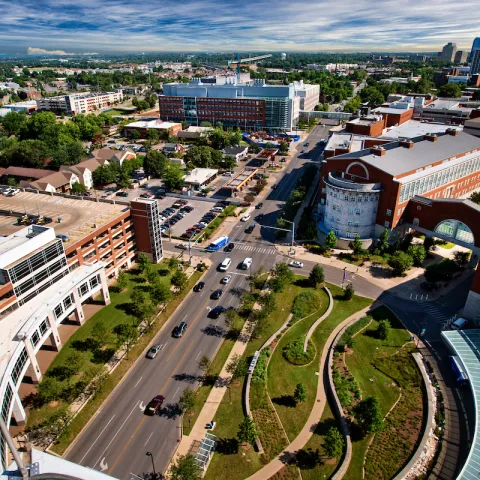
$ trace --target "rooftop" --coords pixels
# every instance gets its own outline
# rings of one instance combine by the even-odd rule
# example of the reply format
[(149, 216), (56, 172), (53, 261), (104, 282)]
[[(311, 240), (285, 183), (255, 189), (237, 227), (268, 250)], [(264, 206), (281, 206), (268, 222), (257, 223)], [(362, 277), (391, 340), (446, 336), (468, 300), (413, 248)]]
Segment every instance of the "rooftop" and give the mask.
[(200, 168), (194, 168), (189, 175), (184, 176), (184, 182), (188, 184), (200, 184), (206, 183), (209, 179), (218, 174), (218, 169)]
[[(408, 121), (398, 126), (392, 127), (385, 129), (380, 138), (391, 139), (416, 137), (430, 133), (442, 133), (453, 126), (436, 123), (428, 123), (415, 120), (408, 120)], [(454, 128), (461, 131), (463, 126), (455, 126)]]
[(480, 139), (460, 131), (456, 137), (447, 133), (437, 134), (437, 141), (433, 142), (426, 139), (423, 136), (410, 139), (414, 142), (413, 148), (407, 148), (400, 146), (400, 140), (385, 144), (382, 147), (387, 151), (381, 156), (370, 148), (357, 152), (347, 153), (333, 158), (343, 159), (348, 158), (360, 159), (370, 165), (393, 176), (397, 176), (406, 172), (410, 172), (434, 163), (457, 156), (457, 155), (480, 150)]
[(50, 230), (49, 228), (35, 225), (23, 228), (22, 229), (5, 237), (0, 237), (0, 268), (4, 268), (10, 264), (12, 256), (7, 254), (11, 253), (19, 247), (29, 242), (30, 240), (39, 235)]
[(159, 118), (155, 120), (151, 120), (137, 121), (126, 125), (126, 127), (135, 128), (147, 128), (168, 129), (182, 124), (174, 123), (160, 120)]

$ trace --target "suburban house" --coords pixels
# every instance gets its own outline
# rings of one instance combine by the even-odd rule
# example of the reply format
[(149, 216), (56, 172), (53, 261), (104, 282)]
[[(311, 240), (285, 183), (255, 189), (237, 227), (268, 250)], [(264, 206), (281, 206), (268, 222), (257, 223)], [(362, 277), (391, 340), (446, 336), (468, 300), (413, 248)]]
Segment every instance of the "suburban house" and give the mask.
[(246, 157), (248, 153), (248, 146), (240, 146), (236, 147), (227, 147), (222, 150), (224, 157), (227, 156), (233, 156), (237, 162)]
[(70, 172), (74, 174), (79, 178), (79, 182), (83, 185), (88, 189), (93, 188), (93, 180), (92, 175), (95, 170), (101, 166), (108, 165), (108, 161), (104, 160), (100, 161), (94, 158), (82, 161), (78, 164), (69, 166), (67, 165), (62, 165), (60, 168), (60, 172)]
[(92, 150), (90, 154), (89, 153), (89, 158), (94, 159), (101, 161), (106, 161), (110, 162), (115, 161), (121, 166), (125, 160), (131, 160), (136, 158), (136, 154), (131, 150), (123, 150), (125, 151), (118, 150), (114, 150), (107, 147), (100, 149)]
[(55, 172), (36, 181), (31, 182), (27, 181), (20, 181), (20, 187), (55, 193), (69, 193), (73, 185), (80, 182), (79, 178), (76, 174), (66, 171), (61, 172)]
[(168, 155), (169, 154), (174, 154), (179, 152), (183, 154), (186, 150), (184, 146), (180, 144), (174, 143), (166, 143), (163, 149), (164, 153)]
[(9, 179), (13, 178), (17, 181), (28, 180), (38, 180), (47, 176), (51, 175), (53, 172), (50, 170), (39, 169), (33, 168), (29, 168), (14, 166), (10, 166), (2, 171), (1, 175), (3, 183), (7, 183)]

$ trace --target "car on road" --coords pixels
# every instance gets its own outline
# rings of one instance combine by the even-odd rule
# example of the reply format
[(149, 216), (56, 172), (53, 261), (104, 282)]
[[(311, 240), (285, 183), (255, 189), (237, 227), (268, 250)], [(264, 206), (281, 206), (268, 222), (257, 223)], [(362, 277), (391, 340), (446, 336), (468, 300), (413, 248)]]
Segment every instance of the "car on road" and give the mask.
[(149, 402), (144, 411), (145, 415), (156, 415), (162, 406), (165, 399), (165, 397), (161, 395), (157, 395)]
[(304, 142), (304, 147), (308, 147), (309, 145), (309, 144), (307, 141), (305, 144)]
[(223, 294), (223, 290), (221, 289), (216, 289), (211, 295), (211, 299), (216, 300), (220, 299)]
[(58, 234), (57, 233), (56, 238), (61, 239), (64, 243), (69, 241), (69, 236), (65, 234)]
[(144, 193), (140, 195), (140, 198), (150, 199), (154, 197), (153, 196), (152, 194)]
[(264, 215), (265, 214), (261, 213), (257, 215), (253, 218), (257, 221), (259, 221), (263, 219)]
[(249, 234), (253, 232), (255, 228), (255, 224), (250, 224), (252, 225), (249, 225), (245, 231), (246, 233), (250, 233)]
[(284, 157), (282, 158), (281, 158), (280, 162), (283, 163), (287, 162), (286, 161), (286, 158)]
[(227, 284), (229, 283), (232, 277), (233, 276), (229, 274), (225, 276), (221, 281), (221, 283), (226, 285)]
[(305, 151), (303, 148), (300, 153), (304, 153)]
[(187, 328), (187, 324), (186, 322), (182, 322), (177, 326), (175, 327), (172, 333), (172, 336), (176, 338), (181, 338), (184, 334)]
[(126, 192), (120, 191), (122, 192), (118, 192), (117, 191), (116, 196), (121, 197), (128, 197), (128, 193)]
[(225, 311), (225, 308), (221, 306), (216, 306), (208, 313), (208, 317), (216, 319)]
[(161, 348), (161, 345), (160, 345), (156, 344), (158, 345), (153, 345), (149, 350), (146, 355), (146, 358), (153, 359), (156, 357)]
[(234, 243), (229, 243), (224, 249), (225, 252), (231, 252), (234, 248)]
[(242, 223), (243, 222), (247, 222), (251, 217), (251, 215), (249, 214), (247, 214), (245, 215), (241, 218)]
[(184, 243), (180, 244), (177, 244), (175, 245), (176, 247), (177, 248), (185, 250), (188, 249), (188, 244)]
[(199, 292), (200, 291), (204, 288), (205, 284), (202, 280), (195, 285), (193, 289), (195, 292)]
[(305, 265), (301, 262), (297, 261), (293, 261), (288, 264), (292, 267), (299, 268), (303, 268), (304, 266)]
[(277, 184), (273, 184), (271, 188), (273, 190), (277, 189), (278, 185)]
[(263, 202), (258, 203), (255, 207), (257, 209), (261, 209), (263, 206)]
[(248, 270), (251, 266), (253, 261), (252, 258), (248, 257), (241, 263), (240, 268), (244, 270)]

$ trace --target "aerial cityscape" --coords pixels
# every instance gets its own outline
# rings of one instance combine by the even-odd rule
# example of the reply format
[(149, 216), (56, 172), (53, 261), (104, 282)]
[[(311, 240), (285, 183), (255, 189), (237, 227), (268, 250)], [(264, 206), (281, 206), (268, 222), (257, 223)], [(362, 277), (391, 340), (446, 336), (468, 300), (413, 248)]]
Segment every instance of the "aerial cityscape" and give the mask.
[(480, 25), (473, 2), (398, 5), (389, 2), (289, 3), (244, 2), (241, 6), (215, 1), (136, 4), (117, 0), (71, 3), (51, 0), (16, 2), (0, 1), (2, 24), (0, 39), (0, 478), (87, 480), (295, 480), (480, 479), (480, 183)]

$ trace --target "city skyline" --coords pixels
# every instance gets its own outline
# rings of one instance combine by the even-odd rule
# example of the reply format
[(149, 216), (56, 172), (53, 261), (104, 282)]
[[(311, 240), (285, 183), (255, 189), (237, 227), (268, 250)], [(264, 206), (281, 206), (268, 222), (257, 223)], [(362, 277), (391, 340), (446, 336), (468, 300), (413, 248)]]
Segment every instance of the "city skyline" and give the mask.
[(447, 42), (455, 42), (459, 49), (470, 49), (473, 40), (480, 30), (480, 22), (470, 15), (476, 4), (470, 0), (453, 3), (442, 0), (433, 7), (425, 1), (410, 2), (400, 10), (396, 2), (388, 1), (373, 5), (365, 0), (357, 2), (345, 0), (336, 4), (333, 11), (324, 0), (313, 5), (299, 2), (293, 3), (280, 0), (273, 9), (271, 3), (246, 1), (236, 8), (229, 4), (213, 0), (200, 3), (189, 0), (181, 3), (155, 1), (148, 4), (134, 4), (121, 0), (107, 0), (99, 3), (92, 0), (80, 0), (73, 5), (64, 0), (23, 1), (21, 4), (0, 0), (3, 15), (0, 36), (0, 52), (5, 53), (27, 53), (29, 47), (37, 52), (78, 53), (90, 52), (107, 53), (181, 51), (220, 51), (254, 51), (361, 51), (438, 51)]

